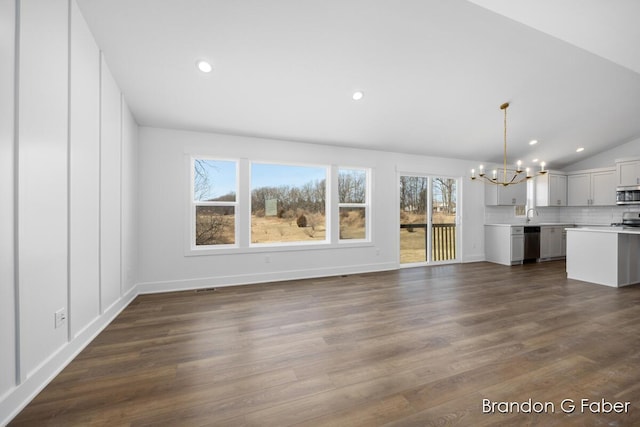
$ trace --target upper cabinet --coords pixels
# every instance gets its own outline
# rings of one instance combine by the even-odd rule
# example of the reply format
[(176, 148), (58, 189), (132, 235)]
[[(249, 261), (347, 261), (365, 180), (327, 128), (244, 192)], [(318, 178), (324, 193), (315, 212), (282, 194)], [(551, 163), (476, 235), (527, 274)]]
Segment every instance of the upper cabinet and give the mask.
[(612, 168), (587, 172), (573, 173), (567, 177), (567, 190), (568, 206), (608, 206), (616, 204), (615, 189), (616, 191), (616, 170)]
[(536, 206), (544, 207), (549, 206), (567, 206), (567, 176), (553, 173), (549, 173), (537, 176), (535, 179), (536, 193)]
[(620, 161), (616, 163), (617, 173), (617, 186), (629, 186), (640, 185), (640, 159), (635, 159), (637, 160)]
[(485, 183), (485, 205), (492, 206), (504, 206), (525, 205), (526, 201), (527, 191), (526, 183), (511, 185), (507, 186)]
[(587, 206), (591, 204), (591, 175), (588, 173), (581, 173), (569, 175), (567, 179), (568, 197), (568, 206)]

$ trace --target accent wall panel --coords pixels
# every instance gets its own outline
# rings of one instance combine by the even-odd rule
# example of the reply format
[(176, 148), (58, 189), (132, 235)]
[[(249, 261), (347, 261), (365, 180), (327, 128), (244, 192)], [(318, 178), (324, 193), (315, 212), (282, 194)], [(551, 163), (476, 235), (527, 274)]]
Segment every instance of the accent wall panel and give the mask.
[(122, 294), (128, 292), (135, 285), (137, 277), (137, 194), (137, 172), (138, 152), (137, 148), (138, 130), (137, 124), (123, 97), (122, 102)]
[(67, 342), (68, 336), (66, 323), (55, 329), (54, 312), (67, 308), (67, 259), (68, 229), (67, 222), (68, 206), (67, 191), (68, 169), (68, 0), (22, 0), (20, 4), (19, 60), (18, 177), (18, 199), (19, 313), (21, 378), (26, 378), (41, 364)]
[(71, 337), (74, 337), (100, 314), (100, 286), (99, 248), (100, 207), (100, 51), (88, 27), (75, 2), (71, 2), (70, 84), (70, 262), (70, 305), (69, 316)]
[[(2, 347), (0, 354), (0, 396), (2, 396), (16, 385), (15, 332), (15, 314), (14, 263), (15, 259), (14, 246), (14, 127), (14, 78), (15, 56), (15, 0), (0, 0), (0, 93), (4, 95), (0, 97), (0, 281), (0, 340)], [(2, 420), (0, 416), (0, 425)]]
[(101, 309), (104, 313), (121, 295), (121, 98), (120, 91), (107, 66), (103, 56), (101, 63), (101, 110), (100, 151), (101, 155), (100, 164), (100, 213), (101, 233), (100, 237), (101, 281)]

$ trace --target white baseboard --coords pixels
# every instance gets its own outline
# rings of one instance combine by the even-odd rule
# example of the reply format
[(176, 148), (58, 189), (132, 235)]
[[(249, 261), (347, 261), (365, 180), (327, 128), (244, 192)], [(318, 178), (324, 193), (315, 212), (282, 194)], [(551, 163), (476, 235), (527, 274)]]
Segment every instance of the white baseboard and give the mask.
[(143, 294), (169, 292), (217, 287), (233, 286), (291, 280), (308, 279), (312, 278), (325, 277), (348, 274), (355, 274), (393, 270), (398, 268), (397, 263), (378, 263), (376, 264), (366, 264), (333, 268), (324, 268), (297, 270), (292, 270), (268, 273), (248, 274), (221, 276), (217, 276), (169, 281), (145, 282), (137, 284), (138, 293)]
[(462, 262), (464, 263), (481, 262), (486, 261), (486, 259), (484, 255), (476, 255), (474, 256), (469, 256), (464, 258)]

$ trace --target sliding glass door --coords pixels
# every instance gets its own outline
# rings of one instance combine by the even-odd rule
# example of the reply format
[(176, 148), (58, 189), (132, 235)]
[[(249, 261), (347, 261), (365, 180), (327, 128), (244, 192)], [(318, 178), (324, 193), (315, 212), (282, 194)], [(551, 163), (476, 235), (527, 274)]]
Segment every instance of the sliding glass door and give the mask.
[(400, 224), (400, 263), (406, 265), (456, 261), (458, 256), (457, 199), (458, 179), (436, 176), (402, 175), (399, 178), (399, 186), (400, 202), (399, 206)]

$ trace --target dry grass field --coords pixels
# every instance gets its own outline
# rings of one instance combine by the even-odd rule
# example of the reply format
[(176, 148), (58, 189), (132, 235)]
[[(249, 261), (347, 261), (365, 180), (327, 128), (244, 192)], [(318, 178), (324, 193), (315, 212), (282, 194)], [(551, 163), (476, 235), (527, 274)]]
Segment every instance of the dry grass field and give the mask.
[(298, 227), (296, 218), (278, 218), (277, 216), (263, 217), (252, 215), (251, 222), (251, 243), (266, 243), (285, 242), (308, 241), (323, 241), (326, 237), (326, 228), (324, 216), (319, 214), (307, 214), (307, 227)]
[[(324, 214), (315, 214), (305, 214), (306, 226), (300, 227), (296, 217), (258, 216), (252, 214), (251, 221), (251, 244), (267, 243), (324, 241), (326, 237), (326, 226)], [(211, 224), (217, 224), (218, 228), (209, 233), (203, 233), (199, 245), (233, 244), (235, 230), (234, 215), (224, 215), (203, 210), (202, 214), (198, 215), (198, 229), (202, 230)], [(400, 263), (407, 263), (424, 262), (426, 258), (425, 228), (400, 228)], [(362, 239), (366, 237), (364, 211), (360, 212), (356, 210), (343, 211), (340, 216), (340, 239)], [(402, 212), (401, 217), (401, 224), (424, 224), (426, 220), (424, 215)], [(436, 213), (433, 219), (433, 224), (450, 224), (455, 222), (455, 216)], [(445, 255), (444, 259), (452, 258)]]
[[(324, 241), (326, 237), (326, 224), (324, 215), (318, 213), (314, 214), (305, 214), (306, 226), (299, 226), (296, 217), (290, 217), (280, 218), (274, 215), (269, 217), (252, 215), (251, 220), (251, 243), (257, 244), (266, 243)], [(198, 217), (197, 233), (201, 236), (198, 240), (200, 245), (233, 244), (235, 229), (235, 215), (221, 215), (203, 211)], [(365, 220), (363, 216), (364, 211), (351, 210), (340, 214), (340, 239), (362, 239), (366, 238)], [(202, 232), (210, 228), (211, 232)]]
[[(405, 228), (400, 228), (400, 260), (401, 264), (409, 263), (426, 262), (426, 251), (425, 228), (415, 228), (411, 229)], [(401, 224), (424, 224), (426, 221), (425, 215), (423, 215), (413, 213), (401, 212), (400, 217)], [(447, 215), (440, 212), (433, 213), (433, 224), (450, 224), (455, 222), (455, 215)]]
[(409, 229), (400, 229), (400, 260), (401, 264), (408, 263), (422, 262), (426, 261), (426, 251), (425, 228), (416, 228), (409, 232)]

